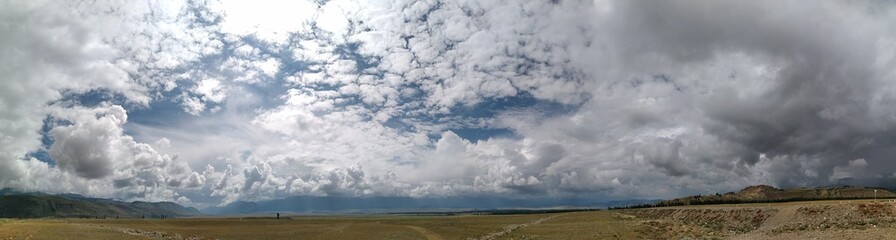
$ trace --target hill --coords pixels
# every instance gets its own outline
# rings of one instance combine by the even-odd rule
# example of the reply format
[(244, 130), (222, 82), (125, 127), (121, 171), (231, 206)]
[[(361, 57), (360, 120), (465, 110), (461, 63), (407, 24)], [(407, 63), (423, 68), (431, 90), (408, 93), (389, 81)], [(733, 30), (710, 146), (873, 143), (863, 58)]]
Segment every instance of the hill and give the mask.
[(142, 202), (124, 202), (107, 199), (93, 198), (88, 198), (78, 195), (69, 194), (63, 195), (51, 195), (38, 193), (20, 194), (0, 195), (0, 218), (31, 218), (54, 217), (86, 217), (90, 218), (105, 217), (114, 217), (134, 218), (147, 217), (152, 218), (189, 216), (202, 214), (196, 209), (184, 207), (172, 202), (160, 202), (156, 203)]
[(748, 186), (738, 192), (731, 192), (723, 194), (705, 195), (698, 195), (657, 202), (656, 206), (672, 206), (689, 205), (710, 204), (733, 203), (770, 202), (807, 200), (842, 199), (881, 198), (895, 198), (896, 194), (888, 190), (877, 188), (846, 186), (818, 188), (803, 188), (781, 189), (766, 185)]

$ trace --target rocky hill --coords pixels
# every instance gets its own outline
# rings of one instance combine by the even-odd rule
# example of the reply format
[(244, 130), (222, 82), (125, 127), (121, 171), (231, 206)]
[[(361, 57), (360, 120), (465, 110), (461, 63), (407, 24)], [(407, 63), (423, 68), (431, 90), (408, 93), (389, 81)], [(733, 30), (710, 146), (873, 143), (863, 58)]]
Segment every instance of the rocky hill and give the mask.
[(31, 218), (54, 217), (69, 217), (73, 218), (80, 217), (95, 218), (102, 217), (113, 218), (117, 217), (126, 218), (138, 218), (143, 217), (152, 218), (189, 216), (202, 214), (196, 209), (184, 207), (172, 202), (160, 202), (156, 203), (142, 202), (122, 202), (109, 199), (89, 198), (78, 195), (69, 194), (65, 195), (52, 195), (36, 193), (14, 194), (0, 195), (0, 218)]
[(842, 199), (879, 198), (896, 198), (896, 194), (888, 190), (877, 188), (857, 187), (849, 186), (818, 188), (803, 188), (781, 189), (766, 185), (757, 185), (744, 188), (738, 192), (731, 192), (723, 194), (703, 195), (698, 195), (662, 201), (656, 204), (658, 206), (673, 206), (686, 205), (709, 204), (738, 203), (761, 202), (774, 202), (804, 200)]

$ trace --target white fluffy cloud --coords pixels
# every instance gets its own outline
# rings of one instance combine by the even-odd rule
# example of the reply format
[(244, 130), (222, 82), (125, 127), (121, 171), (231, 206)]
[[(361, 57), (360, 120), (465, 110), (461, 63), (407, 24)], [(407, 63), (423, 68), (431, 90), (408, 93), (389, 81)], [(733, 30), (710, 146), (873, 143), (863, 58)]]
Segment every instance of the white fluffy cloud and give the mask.
[[(54, 127), (49, 131), (54, 141), (49, 150), (50, 156), (54, 159), (61, 170), (70, 172), (87, 179), (100, 179), (110, 177), (116, 178), (116, 185), (130, 185), (133, 181), (154, 184), (167, 184), (178, 188), (191, 172), (189, 167), (175, 157), (157, 153), (149, 144), (135, 142), (133, 138), (123, 133), (123, 127), (127, 121), (127, 112), (120, 106), (112, 105), (89, 109), (78, 107), (66, 108), (53, 113), (53, 120), (60, 120), (73, 123)], [(157, 178), (155, 179), (139, 179), (144, 177)], [(122, 181), (131, 181), (126, 184)]]
[[(114, 54), (114, 50), (102, 43), (98, 36), (87, 33), (89, 26), (81, 22), (69, 23), (67, 18), (72, 18), (78, 14), (70, 10), (56, 9), (43, 9), (38, 2), (13, 2), (3, 2), (0, 12), (0, 21), (5, 23), (0, 27), (5, 34), (0, 39), (0, 51), (4, 52), (4, 57), (0, 58), (0, 83), (5, 86), (0, 91), (0, 108), (2, 112), (0, 128), (0, 179), (5, 180), (18, 179), (25, 167), (24, 163), (18, 160), (30, 151), (40, 147), (39, 130), (42, 124), (42, 120), (47, 113), (45, 105), (49, 102), (59, 98), (63, 89), (79, 92), (86, 91), (97, 85), (107, 86), (116, 91), (129, 92), (134, 86), (127, 81), (127, 74), (106, 60), (110, 55)], [(68, 23), (70, 25), (53, 26), (54, 23)], [(135, 99), (143, 99), (143, 96), (134, 96)]]
[(54, 127), (50, 132), (54, 142), (49, 151), (51, 156), (62, 170), (72, 172), (84, 178), (102, 178), (111, 174), (115, 163), (123, 162), (131, 156), (135, 156), (135, 149), (131, 148), (132, 140), (122, 136), (122, 126), (127, 122), (127, 116), (124, 109), (119, 106), (114, 106), (107, 109), (101, 109), (93, 114), (101, 116), (94, 119), (85, 119), (84, 117), (91, 118), (90, 114), (77, 114), (73, 116), (59, 117), (65, 120), (74, 120), (74, 125)]
[[(0, 62), (0, 81), (5, 87), (0, 92), (0, 123), (0, 142), (0, 185), (52, 192), (70, 191), (103, 196), (164, 200), (178, 194), (165, 188), (143, 189), (143, 196), (130, 196), (124, 191), (112, 191), (112, 187), (101, 189), (89, 186), (113, 185), (110, 176), (141, 174), (147, 176), (144, 172), (127, 173), (117, 163), (123, 156), (152, 150), (147, 146), (130, 141), (121, 132), (127, 118), (122, 107), (109, 107), (103, 110), (88, 110), (67, 104), (52, 104), (61, 99), (93, 91), (98, 91), (121, 96), (122, 102), (136, 106), (151, 104), (154, 90), (169, 90), (177, 84), (164, 73), (177, 68), (180, 64), (194, 60), (200, 55), (214, 50), (216, 43), (208, 38), (206, 28), (188, 28), (186, 19), (176, 13), (185, 5), (152, 2), (145, 4), (109, 3), (99, 2), (84, 4), (37, 1), (3, 1), (0, 13), (0, 27), (5, 34), (0, 41), (0, 51), (4, 52)], [(59, 165), (54, 167), (32, 158), (26, 158), (27, 153), (41, 150), (41, 128), (47, 116), (65, 112), (64, 118), (75, 125), (58, 126), (46, 134), (59, 140), (55, 148), (46, 149)]]
[(172, 201), (179, 197), (178, 190), (186, 188), (194, 188), (203, 184), (204, 178), (191, 170), (185, 161), (157, 152), (147, 144), (137, 142), (131, 137), (123, 133), (123, 127), (127, 120), (127, 112), (119, 105), (105, 105), (94, 108), (72, 107), (53, 108), (51, 121), (65, 123), (52, 128), (49, 132), (53, 142), (48, 151), (57, 166), (51, 167), (34, 159), (23, 161), (25, 165), (24, 176), (19, 179), (6, 181), (10, 186), (27, 189), (57, 192), (78, 192), (91, 195), (129, 199), (140, 199), (152, 201)]
[(289, 34), (302, 30), (304, 25), (313, 17), (318, 7), (317, 5), (310, 1), (301, 0), (297, 1), (277, 0), (268, 0), (249, 2), (234, 0), (228, 0), (214, 3), (211, 8), (217, 11), (223, 12), (222, 32), (240, 35), (254, 35), (263, 40), (274, 42), (283, 42), (288, 38)]

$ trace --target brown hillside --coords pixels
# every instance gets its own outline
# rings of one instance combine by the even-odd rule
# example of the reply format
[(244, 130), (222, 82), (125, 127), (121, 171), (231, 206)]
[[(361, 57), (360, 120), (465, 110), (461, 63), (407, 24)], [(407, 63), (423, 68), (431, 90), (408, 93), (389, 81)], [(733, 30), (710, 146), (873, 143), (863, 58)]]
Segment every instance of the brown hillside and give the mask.
[(702, 195), (691, 196), (669, 200), (662, 201), (657, 205), (664, 206), (704, 204), (729, 203), (761, 202), (799, 200), (845, 199), (874, 198), (896, 198), (896, 193), (883, 189), (850, 186), (819, 188), (803, 188), (781, 189), (766, 185), (756, 185), (747, 187), (736, 193), (732, 192), (724, 194)]
[[(893, 230), (896, 226), (896, 201), (888, 200), (869, 200), (824, 201), (812, 203), (796, 203), (737, 206), (729, 205), (723, 206), (653, 208), (623, 210), (619, 212), (645, 221), (640, 222), (645, 239), (893, 239)], [(851, 193), (864, 192), (863, 188), (833, 188), (829, 193)], [(800, 189), (792, 192), (808, 193), (817, 189)], [(791, 191), (779, 189), (780, 193), (786, 193)]]

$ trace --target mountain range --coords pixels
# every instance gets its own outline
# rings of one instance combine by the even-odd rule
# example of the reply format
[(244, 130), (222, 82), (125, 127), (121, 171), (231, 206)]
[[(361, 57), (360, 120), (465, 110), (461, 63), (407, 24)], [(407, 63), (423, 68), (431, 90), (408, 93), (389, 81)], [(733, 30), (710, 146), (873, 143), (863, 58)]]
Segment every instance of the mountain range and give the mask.
[(148, 218), (193, 216), (205, 214), (218, 215), (234, 215), (277, 212), (322, 214), (335, 213), (381, 213), (404, 212), (447, 212), (477, 210), (522, 209), (602, 208), (639, 205), (646, 206), (664, 206), (729, 203), (765, 202), (830, 199), (876, 198), (896, 198), (896, 193), (884, 189), (876, 188), (842, 186), (838, 187), (781, 189), (766, 185), (749, 186), (739, 191), (722, 194), (698, 195), (666, 200), (643, 200), (639, 199), (603, 202), (585, 198), (577, 199), (550, 198), (532, 199), (522, 199), (491, 196), (469, 197), (422, 198), (402, 197), (295, 196), (286, 198), (253, 202), (239, 201), (223, 206), (208, 207), (201, 211), (191, 207), (184, 207), (172, 202), (126, 202), (108, 199), (86, 197), (75, 194), (63, 194), (25, 193), (7, 189), (0, 190), (0, 218), (80, 217), (97, 217)]
[(520, 199), (489, 196), (475, 197), (416, 198), (408, 197), (352, 197), (330, 196), (294, 196), (289, 198), (252, 202), (239, 201), (221, 207), (215, 206), (203, 209), (203, 213), (224, 215), (275, 212), (310, 213), (378, 213), (401, 212), (425, 212), (506, 209), (576, 208), (602, 208), (638, 204), (653, 203), (660, 200), (628, 200), (601, 202), (590, 199)]
[(72, 218), (139, 218), (143, 217), (152, 218), (193, 216), (203, 214), (195, 208), (182, 206), (172, 202), (144, 202), (140, 201), (124, 202), (110, 199), (90, 198), (75, 194), (60, 194), (54, 195), (42, 193), (28, 193), (18, 192), (8, 189), (2, 189), (0, 193), (0, 218), (38, 218), (49, 217)]

